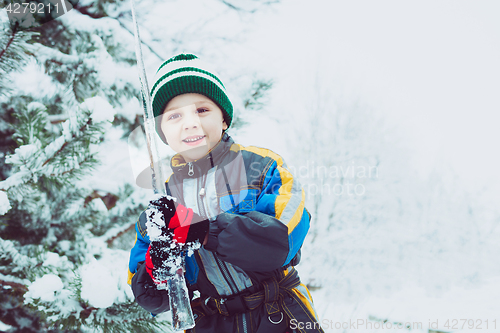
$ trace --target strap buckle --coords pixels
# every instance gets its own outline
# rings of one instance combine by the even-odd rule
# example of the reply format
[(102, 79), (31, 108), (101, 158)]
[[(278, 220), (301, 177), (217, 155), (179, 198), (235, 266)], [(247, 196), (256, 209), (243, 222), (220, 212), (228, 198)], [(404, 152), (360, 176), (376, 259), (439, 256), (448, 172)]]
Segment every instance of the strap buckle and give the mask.
[(242, 295), (235, 295), (225, 298), (220, 299), (220, 304), (225, 307), (230, 316), (235, 314), (242, 313), (249, 311), (244, 300), (244, 296)]
[(279, 312), (279, 313), (281, 316), (281, 318), (280, 319), (276, 321), (272, 319), (272, 317), (274, 314), (273, 315), (269, 315), (268, 318), (268, 319), (271, 323), (276, 325), (281, 323), (283, 321), (284, 317), (283, 312)]
[(216, 313), (217, 311), (210, 306), (210, 301), (214, 299), (208, 296), (204, 296), (202, 295), (200, 302), (200, 304), (204, 312), (208, 315), (212, 315)]

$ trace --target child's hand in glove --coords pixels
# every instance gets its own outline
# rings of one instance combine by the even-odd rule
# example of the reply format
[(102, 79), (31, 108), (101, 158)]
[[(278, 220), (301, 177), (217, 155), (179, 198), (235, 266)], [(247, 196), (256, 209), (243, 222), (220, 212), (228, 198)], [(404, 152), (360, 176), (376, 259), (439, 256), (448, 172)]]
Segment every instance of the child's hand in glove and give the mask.
[(151, 243), (146, 255), (146, 269), (150, 275), (157, 284), (163, 283), (167, 276), (175, 274), (176, 270), (182, 267), (182, 259), (181, 252), (188, 249), (191, 246), (199, 246), (204, 240), (209, 227), (209, 223), (208, 219), (202, 217), (180, 204), (176, 203), (174, 198), (166, 195), (163, 195), (150, 201), (149, 207), (146, 211), (148, 218), (147, 227), (148, 233)]

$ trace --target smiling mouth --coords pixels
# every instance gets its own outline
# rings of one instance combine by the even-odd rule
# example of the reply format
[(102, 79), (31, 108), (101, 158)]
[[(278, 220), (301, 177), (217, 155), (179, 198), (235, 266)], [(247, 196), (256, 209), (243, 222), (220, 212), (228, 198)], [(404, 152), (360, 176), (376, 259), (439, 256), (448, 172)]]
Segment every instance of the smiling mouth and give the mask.
[(188, 143), (193, 143), (201, 140), (206, 137), (204, 136), (206, 135), (199, 135), (201, 136), (192, 137), (184, 139), (181, 141)]

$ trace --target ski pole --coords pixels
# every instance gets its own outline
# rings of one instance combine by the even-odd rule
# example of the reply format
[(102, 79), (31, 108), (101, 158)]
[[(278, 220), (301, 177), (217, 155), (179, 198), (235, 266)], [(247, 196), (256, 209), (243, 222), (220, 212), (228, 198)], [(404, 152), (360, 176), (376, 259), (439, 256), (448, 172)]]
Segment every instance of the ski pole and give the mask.
[[(135, 49), (140, 82), (143, 107), (144, 124), (150, 161), (150, 165), (152, 172), (152, 180), (153, 190), (155, 194), (166, 194), (166, 190), (163, 182), (165, 178), (163, 177), (159, 158), (157, 137), (155, 135), (154, 115), (152, 110), (148, 84), (143, 59), (138, 25), (135, 12), (134, 0), (131, 0), (131, 8), (134, 27)], [(195, 325), (187, 288), (183, 273), (183, 269), (178, 269), (174, 275), (167, 278), (167, 287), (169, 295), (170, 309), (172, 312), (172, 325), (175, 330), (186, 330), (194, 327)]]

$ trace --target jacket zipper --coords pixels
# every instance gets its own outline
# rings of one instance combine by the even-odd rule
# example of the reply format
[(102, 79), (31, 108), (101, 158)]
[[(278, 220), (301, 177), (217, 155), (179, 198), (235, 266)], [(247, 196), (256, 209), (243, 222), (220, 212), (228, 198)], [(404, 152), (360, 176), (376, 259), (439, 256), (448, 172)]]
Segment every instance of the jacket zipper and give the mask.
[[(210, 217), (204, 205), (203, 198), (206, 194), (205, 189), (206, 175), (202, 175), (201, 184), (199, 179), (196, 180), (196, 192), (198, 193), (197, 198), (197, 202), (200, 214), (201, 215), (210, 219)], [(227, 267), (224, 262), (219, 259), (216, 253), (213, 253), (214, 256), (223, 276), (230, 288), (232, 293), (236, 293), (239, 291), (234, 280), (231, 276)], [(193, 165), (189, 161), (189, 170), (188, 175), (194, 175)]]
[[(203, 187), (199, 184), (199, 180), (197, 178), (196, 185), (197, 201), (200, 214), (205, 217), (210, 218), (207, 213), (208, 209), (206, 211), (204, 205), (203, 198), (205, 195), (205, 189), (206, 175), (202, 175), (203, 183)], [(218, 257), (216, 253), (213, 253), (214, 256), (223, 276), (230, 288), (233, 294), (237, 293), (239, 290), (237, 287), (235, 282), (228, 271), (228, 269), (224, 262), (221, 261)], [(243, 312), (242, 317), (242, 323), (243, 329), (245, 333), (247, 332), (247, 325), (245, 315)], [(189, 166), (188, 175), (193, 177), (194, 173), (193, 166), (192, 162), (188, 162), (188, 168)], [(226, 185), (228, 186), (227, 182), (227, 178), (224, 173), (224, 177), (226, 181)]]
[(202, 175), (201, 184), (200, 189), (198, 195), (199, 200), (198, 203), (202, 206), (206, 213), (205, 217), (206, 216), (211, 222), (213, 220), (209, 213), (210, 210), (209, 209), (207, 200), (204, 201), (204, 199), (206, 192), (205, 188), (206, 186), (206, 175)]
[(228, 271), (228, 269), (224, 262), (222, 262), (215, 252), (214, 254), (213, 254), (216, 260), (216, 262), (223, 275), (233, 294), (236, 294), (239, 290), (236, 286), (235, 282), (234, 281), (230, 275)]
[(189, 176), (193, 176), (194, 174), (193, 166), (192, 162), (188, 162), (188, 168), (189, 166), (188, 174)]
[(242, 313), (242, 324), (244, 333), (247, 333), (247, 326), (245, 313)]

